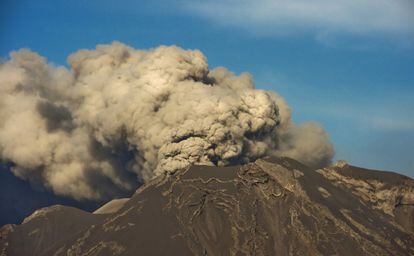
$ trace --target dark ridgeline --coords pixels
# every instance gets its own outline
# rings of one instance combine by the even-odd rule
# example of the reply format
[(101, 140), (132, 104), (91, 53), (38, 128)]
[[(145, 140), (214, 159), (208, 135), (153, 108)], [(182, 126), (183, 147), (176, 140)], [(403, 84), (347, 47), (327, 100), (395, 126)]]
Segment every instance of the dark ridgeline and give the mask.
[(88, 211), (95, 209), (104, 203), (102, 202), (85, 201), (80, 202), (70, 198), (58, 196), (47, 190), (41, 185), (34, 187), (26, 181), (23, 180), (17, 177), (10, 171), (11, 165), (9, 164), (0, 164), (0, 226), (10, 223), (15, 224), (19, 223), (26, 217), (32, 213), (37, 209), (57, 204), (72, 206)]
[(130, 200), (116, 201), (94, 214), (66, 206), (56, 206), (38, 210), (20, 225), (5, 225), (0, 232), (0, 255), (291, 255), (414, 255), (414, 180), (399, 174), (361, 169), (341, 163), (331, 167), (315, 171), (291, 159), (285, 158), (267, 158), (247, 165), (221, 168), (217, 167), (195, 166), (169, 177), (159, 177), (139, 189)]

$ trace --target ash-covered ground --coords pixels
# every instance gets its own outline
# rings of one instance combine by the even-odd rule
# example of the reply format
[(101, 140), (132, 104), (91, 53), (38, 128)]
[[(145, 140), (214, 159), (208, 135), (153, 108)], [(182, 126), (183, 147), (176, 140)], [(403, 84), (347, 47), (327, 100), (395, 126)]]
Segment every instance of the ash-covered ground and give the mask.
[(351, 166), (342, 161), (331, 167), (314, 170), (290, 158), (273, 158), (260, 159), (247, 165), (227, 167), (193, 166), (169, 175), (159, 176), (142, 187), (129, 199), (121, 199), (110, 202), (94, 213), (90, 213), (71, 207), (58, 205), (37, 210), (20, 225), (6, 225), (1, 230), (0, 255), (414, 255), (414, 180), (395, 173), (369, 170)]

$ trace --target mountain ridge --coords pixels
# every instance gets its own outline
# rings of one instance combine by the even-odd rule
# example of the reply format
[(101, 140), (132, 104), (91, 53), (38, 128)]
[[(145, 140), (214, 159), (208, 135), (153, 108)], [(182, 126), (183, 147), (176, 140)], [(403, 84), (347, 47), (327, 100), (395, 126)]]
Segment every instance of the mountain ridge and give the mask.
[[(263, 158), (244, 166), (221, 167), (193, 166), (169, 176), (161, 176), (140, 187), (129, 200), (123, 200), (119, 210), (93, 214), (69, 207), (56, 206), (40, 209), (24, 220), (21, 225), (7, 225), (0, 229), (0, 255), (135, 255), (139, 253), (145, 255), (327, 255), (414, 255), (414, 179), (394, 173), (369, 170), (351, 166), (343, 162), (315, 171), (290, 158)], [(48, 238), (52, 232), (54, 237)]]

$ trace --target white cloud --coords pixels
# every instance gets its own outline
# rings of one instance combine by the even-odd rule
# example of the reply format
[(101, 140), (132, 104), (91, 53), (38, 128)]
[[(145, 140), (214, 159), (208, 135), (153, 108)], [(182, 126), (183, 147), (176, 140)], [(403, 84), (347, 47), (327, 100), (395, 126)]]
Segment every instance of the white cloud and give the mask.
[(413, 120), (409, 120), (403, 119), (404, 120), (382, 117), (377, 117), (372, 119), (372, 125), (375, 129), (380, 130), (386, 132), (413, 132), (414, 130), (414, 124)]
[(245, 29), (252, 33), (265, 35), (280, 36), (285, 35), (308, 34), (312, 35), (319, 40), (334, 34), (347, 34), (360, 36), (389, 37), (405, 37), (412, 38), (414, 34), (414, 2), (410, 0), (254, 0), (205, 0), (203, 1), (184, 1), (182, 5), (185, 11), (207, 18), (222, 25), (238, 27)]
[[(375, 102), (370, 102), (369, 105), (358, 103), (349, 98), (349, 101), (344, 103), (337, 102), (335, 105), (322, 102), (317, 106), (307, 106), (305, 110), (300, 107), (295, 107), (298, 111), (311, 113), (308, 115), (317, 115), (322, 116), (332, 121), (337, 124), (342, 122), (347, 123), (354, 128), (364, 131), (389, 132), (400, 133), (409, 133), (414, 134), (414, 119), (412, 116), (410, 109), (406, 109), (402, 107), (395, 108), (386, 103), (379, 105)], [(412, 108), (411, 103), (410, 106)]]

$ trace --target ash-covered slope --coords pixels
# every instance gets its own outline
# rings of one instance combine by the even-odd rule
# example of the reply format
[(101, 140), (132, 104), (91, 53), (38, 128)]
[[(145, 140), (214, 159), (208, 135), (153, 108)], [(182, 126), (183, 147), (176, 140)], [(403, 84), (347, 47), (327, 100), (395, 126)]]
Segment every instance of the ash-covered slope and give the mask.
[[(109, 205), (110, 211), (96, 211), (104, 214), (91, 214), (69, 207), (57, 206), (39, 210), (18, 226), (10, 225), (1, 228), (0, 255), (355, 255), (414, 255), (414, 180), (394, 173), (365, 170), (341, 163), (332, 167), (314, 171), (295, 161), (287, 158), (271, 158), (242, 166), (221, 168), (215, 167), (195, 166), (169, 177), (161, 177), (140, 188), (130, 200), (124, 200)], [(117, 212), (112, 211), (120, 206)]]

